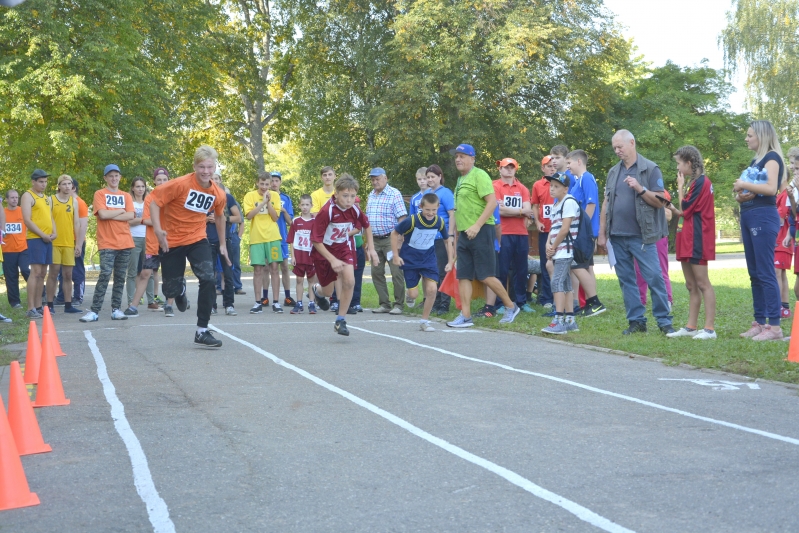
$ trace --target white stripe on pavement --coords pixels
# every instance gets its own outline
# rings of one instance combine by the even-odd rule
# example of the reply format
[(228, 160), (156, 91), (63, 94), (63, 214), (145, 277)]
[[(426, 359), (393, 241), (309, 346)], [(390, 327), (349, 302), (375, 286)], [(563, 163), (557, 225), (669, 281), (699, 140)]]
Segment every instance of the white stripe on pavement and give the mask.
[(155, 533), (175, 533), (175, 527), (169, 515), (168, 507), (155, 488), (151, 475), (146, 457), (139, 441), (125, 416), (124, 407), (116, 395), (115, 388), (108, 375), (106, 365), (91, 331), (85, 329), (84, 333), (97, 366), (98, 376), (102, 384), (106, 399), (111, 407), (111, 414), (116, 429), (127, 449), (131, 462), (133, 472), (134, 484), (139, 495), (146, 506), (149, 519)]
[(795, 445), (799, 445), (799, 439), (793, 438), (724, 421), (707, 417), (633, 397), (613, 392), (554, 376), (516, 368), (508, 365), (467, 356), (433, 346), (422, 344), (405, 338), (377, 332), (349, 325), (349, 329), (355, 330), (374, 335), (389, 338), (415, 346), (432, 350), (447, 355), (474, 362), (497, 367), (514, 372), (525, 374), (549, 380), (620, 399), (687, 417), (754, 434)]
[(481, 457), (475, 455), (461, 448), (431, 434), (357, 396), (335, 386), (287, 362), (251, 343), (223, 331), (212, 325), (208, 325), (211, 329), (241, 344), (266, 357), (275, 363), (352, 402), (368, 410), (420, 438), (460, 458), (485, 469), (503, 478), (537, 497), (561, 507), (578, 518), (602, 530), (615, 533), (633, 533), (632, 531), (617, 524), (572, 501), (539, 486), (518, 474)]

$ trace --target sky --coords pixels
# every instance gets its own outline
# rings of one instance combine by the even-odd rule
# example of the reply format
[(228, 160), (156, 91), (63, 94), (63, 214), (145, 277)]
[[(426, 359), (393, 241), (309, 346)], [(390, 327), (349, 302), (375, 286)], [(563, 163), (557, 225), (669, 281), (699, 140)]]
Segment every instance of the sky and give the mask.
[[(655, 67), (662, 66), (669, 60), (680, 66), (698, 66), (703, 58), (708, 59), (710, 68), (720, 69), (724, 67), (724, 54), (717, 41), (721, 32), (726, 25), (726, 12), (731, 9), (734, 0), (672, 0), (664, 1), (642, 0), (604, 0), (606, 7), (616, 15), (626, 37), (632, 38), (640, 54)], [(744, 97), (743, 80), (740, 75), (732, 80), (737, 90), (729, 98), (732, 111), (744, 112)]]

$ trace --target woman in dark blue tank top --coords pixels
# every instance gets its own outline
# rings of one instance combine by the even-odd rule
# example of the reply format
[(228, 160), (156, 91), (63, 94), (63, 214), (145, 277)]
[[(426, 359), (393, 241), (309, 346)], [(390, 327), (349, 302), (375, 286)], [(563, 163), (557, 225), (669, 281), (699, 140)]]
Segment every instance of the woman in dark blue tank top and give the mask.
[(781, 339), (783, 335), (780, 326), (780, 293), (774, 266), (774, 252), (780, 223), (776, 205), (776, 196), (783, 181), (787, 178), (779, 141), (775, 129), (769, 121), (759, 120), (751, 123), (746, 135), (746, 142), (749, 148), (755, 152), (755, 158), (734, 185), (737, 200), (740, 204), (740, 222), (746, 260), (751, 284), (755, 319), (750, 329), (740, 336), (757, 341)]

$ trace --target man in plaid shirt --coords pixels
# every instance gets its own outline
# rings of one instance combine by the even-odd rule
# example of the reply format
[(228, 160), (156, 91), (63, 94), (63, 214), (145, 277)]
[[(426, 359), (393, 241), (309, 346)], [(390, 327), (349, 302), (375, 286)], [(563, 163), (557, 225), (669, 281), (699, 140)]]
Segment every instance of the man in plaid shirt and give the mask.
[[(407, 211), (400, 191), (388, 185), (386, 172), (381, 168), (373, 168), (370, 173), (370, 177), (373, 189), (369, 194), (366, 208), (366, 212), (373, 234), (374, 246), (379, 259), (379, 264), (371, 267), (372, 280), (378, 294), (380, 307), (372, 310), (373, 313), (389, 313), (397, 316), (403, 312), (405, 293), (405, 287), (403, 271), (391, 261), (392, 257), (390, 236), (397, 223), (406, 218)], [(394, 297), (393, 307), (389, 297), (385, 273), (386, 262), (392, 274)]]

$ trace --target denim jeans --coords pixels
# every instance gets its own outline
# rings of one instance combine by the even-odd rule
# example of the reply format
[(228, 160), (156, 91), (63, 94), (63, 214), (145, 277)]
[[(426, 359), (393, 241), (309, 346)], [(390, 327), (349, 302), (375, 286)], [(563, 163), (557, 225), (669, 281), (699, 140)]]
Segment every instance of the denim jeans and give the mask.
[(542, 305), (547, 304), (554, 304), (554, 299), (551, 290), (549, 273), (548, 272), (546, 266), (548, 260), (546, 254), (546, 246), (549, 236), (549, 232), (540, 232), (538, 238), (539, 258), (542, 272), (539, 278), (538, 283), (539, 290), (538, 295), (538, 303)]
[(352, 299), (350, 305), (350, 306), (361, 305), (362, 282), (365, 265), (365, 254), (363, 246), (356, 248), (357, 258), (357, 263), (354, 272), (355, 282)]
[(11, 306), (21, 304), (19, 288), (19, 278), (20, 272), (27, 283), (30, 272), (28, 260), (28, 252), (25, 250), (21, 252), (8, 252), (4, 253), (4, 260), (2, 264), (7, 287), (7, 293), (8, 301)]
[(610, 238), (616, 261), (615, 268), (622, 292), (626, 310), (628, 322), (637, 322), (646, 323), (645, 313), (646, 309), (641, 303), (636, 277), (634, 259), (638, 264), (642, 275), (649, 287), (652, 298), (652, 314), (656, 319), (659, 327), (672, 326), (672, 317), (669, 311), (667, 294), (658, 256), (656, 243), (644, 245), (640, 236), (614, 236)]
[(230, 234), (228, 241), (228, 251), (232, 264), (233, 286), (235, 291), (241, 290), (243, 287), (241, 280), (241, 268), (240, 264), (241, 250), (240, 244), (241, 240), (236, 232)]
[(512, 273), (509, 285), (513, 288), (509, 292), (514, 293), (515, 303), (522, 308), (526, 303), (527, 271), (527, 259), (529, 251), (529, 241), (527, 235), (502, 235), (501, 246), (499, 255), (498, 278), (504, 287), (508, 282), (509, 273)]
[(767, 318), (769, 325), (778, 327), (780, 323), (780, 317), (781, 299), (774, 266), (774, 249), (780, 223), (776, 207), (761, 207), (741, 212), (741, 229), (745, 255), (751, 286), (755, 321), (761, 324), (765, 324)]

